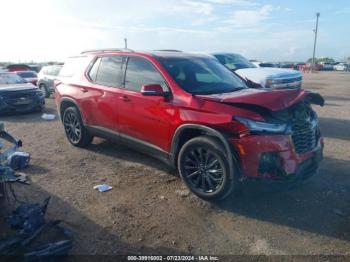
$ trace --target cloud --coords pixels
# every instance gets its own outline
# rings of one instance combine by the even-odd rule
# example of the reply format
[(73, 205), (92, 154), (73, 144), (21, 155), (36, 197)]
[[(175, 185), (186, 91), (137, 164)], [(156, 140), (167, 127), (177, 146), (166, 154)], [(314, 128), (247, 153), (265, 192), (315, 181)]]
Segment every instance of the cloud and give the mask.
[(211, 4), (202, 2), (183, 0), (185, 1), (181, 1), (177, 4), (173, 5), (172, 4), (170, 10), (172, 11), (181, 12), (185, 12), (204, 15), (209, 15), (211, 14), (213, 10), (213, 6)]
[(254, 29), (262, 26), (262, 23), (269, 19), (271, 14), (273, 10), (276, 10), (280, 8), (278, 7), (274, 7), (271, 5), (265, 5), (263, 6), (258, 8), (252, 9), (238, 10), (233, 12), (229, 19), (225, 20), (224, 23), (234, 28), (243, 29)]
[(247, 0), (206, 0), (206, 2), (217, 4), (227, 5), (228, 4), (232, 5), (245, 6), (258, 6), (261, 4)]
[[(312, 47), (314, 19), (307, 21), (302, 21), (303, 17), (297, 15), (298, 8), (287, 14), (289, 19), (281, 19), (281, 14), (291, 11), (287, 6), (273, 6), (262, 1), (254, 0), (132, 0), (125, 1), (117, 0), (38, 0), (34, 1), (19, 0), (15, 1), (3, 1), (1, 9), (6, 10), (0, 17), (0, 24), (9, 26), (2, 26), (2, 37), (0, 52), (0, 60), (22, 61), (27, 60), (44, 60), (55, 59), (64, 60), (67, 56), (76, 54), (85, 49), (124, 46), (123, 38), (128, 38), (130, 48), (143, 50), (152, 49), (178, 49), (186, 51), (229, 51), (241, 53), (248, 57), (267, 60), (290, 59), (303, 57), (307, 58)], [(346, 45), (347, 41), (336, 41), (336, 37), (325, 36), (322, 41), (324, 31), (320, 31), (320, 43), (328, 45), (330, 49), (319, 50), (328, 55), (332, 55), (335, 46), (339, 46), (338, 50), (348, 50)], [(39, 33), (34, 35), (32, 30), (23, 30), (26, 23), (33, 24)], [(327, 43), (325, 39), (335, 39), (332, 43)], [(40, 16), (32, 15), (40, 9)], [(342, 13), (349, 11), (344, 7)]]

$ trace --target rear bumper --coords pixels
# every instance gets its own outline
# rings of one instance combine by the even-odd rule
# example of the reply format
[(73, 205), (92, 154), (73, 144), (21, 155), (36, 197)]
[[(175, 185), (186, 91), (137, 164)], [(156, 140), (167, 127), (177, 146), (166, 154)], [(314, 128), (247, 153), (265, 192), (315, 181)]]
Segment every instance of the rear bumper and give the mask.
[[(316, 147), (312, 150), (305, 153), (299, 154), (296, 153), (294, 147), (291, 137), (287, 135), (265, 135), (263, 136), (250, 136), (239, 139), (230, 139), (229, 142), (239, 154), (240, 167), (243, 178), (248, 178), (265, 179), (277, 181), (285, 181), (304, 180), (316, 173), (323, 156), (323, 149), (324, 145), (322, 137), (319, 139)], [(264, 168), (263, 164), (265, 159), (261, 156), (270, 154), (274, 157), (270, 164), (276, 165), (276, 168)]]

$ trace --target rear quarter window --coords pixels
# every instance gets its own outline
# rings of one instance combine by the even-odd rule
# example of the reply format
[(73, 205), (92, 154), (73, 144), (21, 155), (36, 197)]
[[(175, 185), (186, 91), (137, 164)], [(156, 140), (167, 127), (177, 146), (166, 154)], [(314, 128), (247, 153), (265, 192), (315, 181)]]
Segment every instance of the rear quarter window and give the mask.
[[(99, 62), (98, 59), (89, 73), (93, 74), (89, 77), (93, 77), (95, 73), (95, 70), (97, 70), (97, 74), (95, 77), (95, 82), (102, 85), (115, 87), (122, 86), (123, 84), (124, 69), (125, 57), (117, 56), (112, 56), (108, 57), (102, 57)], [(96, 64), (98, 65), (98, 69), (94, 69)]]

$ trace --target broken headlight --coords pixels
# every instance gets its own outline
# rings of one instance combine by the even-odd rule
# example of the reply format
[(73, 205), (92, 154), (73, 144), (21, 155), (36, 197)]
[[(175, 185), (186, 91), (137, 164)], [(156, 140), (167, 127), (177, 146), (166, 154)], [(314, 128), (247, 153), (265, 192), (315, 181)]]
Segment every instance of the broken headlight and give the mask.
[(287, 130), (287, 124), (273, 123), (262, 122), (249, 119), (241, 117), (236, 116), (234, 119), (246, 126), (252, 133), (285, 133)]

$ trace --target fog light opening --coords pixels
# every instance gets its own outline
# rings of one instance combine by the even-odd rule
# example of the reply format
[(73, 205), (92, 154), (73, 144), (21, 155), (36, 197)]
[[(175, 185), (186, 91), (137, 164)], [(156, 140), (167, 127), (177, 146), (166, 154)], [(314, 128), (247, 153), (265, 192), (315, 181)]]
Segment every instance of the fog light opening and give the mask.
[(260, 176), (265, 177), (271, 177), (280, 178), (285, 177), (286, 174), (282, 167), (283, 167), (283, 161), (277, 152), (265, 152), (260, 155), (259, 167), (258, 171)]

